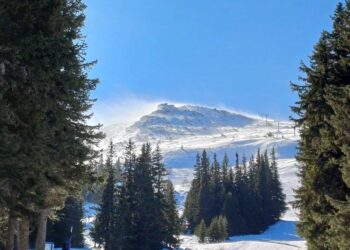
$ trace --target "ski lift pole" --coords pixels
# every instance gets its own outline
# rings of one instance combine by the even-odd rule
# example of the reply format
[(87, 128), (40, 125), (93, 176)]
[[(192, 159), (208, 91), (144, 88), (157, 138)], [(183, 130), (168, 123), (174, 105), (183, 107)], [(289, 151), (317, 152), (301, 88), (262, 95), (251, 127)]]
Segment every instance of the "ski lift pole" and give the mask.
[(68, 249), (70, 250), (71, 248), (71, 242), (73, 234), (72, 235), (73, 230), (73, 226), (71, 226), (70, 231), (70, 235), (68, 245)]

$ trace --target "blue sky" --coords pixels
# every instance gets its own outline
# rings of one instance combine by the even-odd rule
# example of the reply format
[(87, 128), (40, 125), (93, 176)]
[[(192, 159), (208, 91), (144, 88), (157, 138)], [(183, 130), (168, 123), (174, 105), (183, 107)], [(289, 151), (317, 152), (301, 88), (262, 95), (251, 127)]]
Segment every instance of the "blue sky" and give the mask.
[(121, 121), (131, 113), (144, 111), (141, 106), (150, 106), (159, 101), (200, 104), (218, 107), (225, 107), (257, 114), (267, 114), (272, 118), (285, 119), (291, 114), (289, 106), (296, 100), (296, 95), (290, 92), (289, 81), (296, 81), (299, 74), (298, 68), (302, 59), (306, 62), (322, 30), (331, 30), (331, 16), (338, 1), (332, 0), (323, 1), (317, 0), (198, 0), (85, 0), (88, 7), (86, 11), (86, 26), (83, 31), (87, 38), (88, 50), (87, 59), (97, 59), (98, 63), (90, 73), (94, 77), (98, 77), (102, 83), (92, 95), (98, 99), (96, 113), (105, 111), (108, 106), (116, 107), (103, 115), (115, 117), (115, 121)]

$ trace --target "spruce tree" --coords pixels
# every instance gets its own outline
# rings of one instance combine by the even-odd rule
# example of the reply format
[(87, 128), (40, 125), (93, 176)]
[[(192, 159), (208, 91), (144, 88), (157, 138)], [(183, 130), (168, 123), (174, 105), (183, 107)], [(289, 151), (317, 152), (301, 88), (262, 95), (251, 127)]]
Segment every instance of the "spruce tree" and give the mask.
[(207, 230), (207, 235), (210, 243), (211, 242), (220, 242), (220, 227), (218, 219), (218, 217), (214, 217), (211, 222)]
[(152, 164), (151, 148), (149, 144), (144, 144), (141, 149), (141, 153), (137, 160), (135, 171), (134, 181), (136, 185), (135, 199), (136, 206), (133, 217), (134, 217), (135, 233), (132, 240), (136, 249), (140, 249), (140, 245), (144, 249), (161, 249), (162, 233), (161, 225), (159, 222), (159, 210), (157, 210), (157, 203), (153, 187)]
[(221, 216), (216, 216), (218, 217), (214, 217), (207, 231), (208, 237), (210, 242), (220, 242), (225, 241), (228, 235), (227, 232), (227, 221), (225, 217)]
[(115, 199), (116, 185), (114, 164), (113, 163), (114, 149), (112, 141), (111, 141), (109, 146), (107, 159), (105, 164), (108, 171), (108, 178), (103, 191), (102, 200), (94, 223), (94, 227), (91, 235), (96, 243), (103, 244), (106, 250), (113, 250), (113, 232), (114, 224), (113, 217), (114, 219)]
[(192, 232), (193, 232), (197, 224), (199, 224), (200, 220), (199, 213), (200, 208), (199, 201), (200, 185), (201, 171), (201, 167), (200, 156), (198, 153), (196, 156), (196, 163), (194, 166), (194, 177), (191, 183), (191, 187), (187, 195), (185, 202), (185, 206), (183, 216), (186, 220), (188, 224), (188, 229)]
[(228, 235), (228, 222), (226, 218), (227, 217), (225, 217), (221, 215), (220, 217), (219, 215), (219, 225), (220, 239), (221, 241), (225, 241), (227, 239)]
[(223, 184), (225, 189), (227, 189), (230, 184), (229, 181), (229, 159), (227, 155), (227, 153), (225, 153), (224, 156), (222, 163), (222, 178)]
[(347, 116), (349, 108), (346, 104), (349, 96), (347, 92), (348, 86), (349, 61), (348, 57), (349, 49), (349, 13), (350, 7), (348, 0), (345, 5), (338, 4), (333, 19), (333, 30), (329, 32), (323, 32), (319, 41), (316, 45), (311, 59), (310, 66), (302, 65), (301, 69), (305, 74), (302, 85), (292, 84), (292, 89), (298, 93), (300, 99), (292, 110), (299, 116), (294, 120), (299, 124), (301, 139), (299, 146), (298, 160), (300, 164), (301, 187), (297, 191), (297, 200), (295, 204), (300, 210), (300, 221), (298, 227), (300, 234), (307, 239), (308, 249), (345, 249), (349, 244), (349, 230), (344, 221), (348, 220), (349, 214), (346, 208), (350, 191), (347, 179), (346, 163), (348, 158), (346, 153), (347, 141), (345, 120)]
[(178, 237), (181, 231), (181, 223), (178, 214), (177, 210), (177, 206), (175, 198), (175, 193), (174, 188), (171, 182), (167, 181), (166, 183), (165, 194), (164, 194), (166, 205), (164, 212), (166, 220), (165, 223), (165, 237), (164, 241), (166, 247), (170, 247), (173, 248), (178, 247), (180, 241)]
[[(164, 165), (160, 147), (159, 144), (158, 144), (152, 154), (152, 157), (153, 165), (151, 169), (152, 171), (152, 173), (151, 173), (154, 179), (153, 181), (155, 184), (155, 189), (158, 196), (162, 194), (163, 189), (165, 180), (165, 176), (167, 175), (167, 171)], [(161, 199), (161, 197), (157, 197), (160, 199)]]
[(350, 85), (349, 76), (350, 64), (349, 55), (350, 49), (349, 40), (350, 28), (349, 30), (350, 16), (350, 2), (345, 0), (345, 5), (339, 5), (333, 18), (334, 22), (331, 42), (332, 52), (332, 66), (330, 70), (332, 77), (332, 85), (328, 85), (326, 89), (326, 94), (325, 98), (332, 108), (333, 113), (329, 121), (334, 131), (329, 140), (337, 150), (332, 149), (337, 153), (332, 155), (333, 173), (336, 177), (330, 181), (337, 182), (333, 184), (332, 190), (327, 193), (327, 197), (335, 211), (331, 216), (330, 223), (330, 235), (329, 240), (330, 244), (339, 249), (347, 249), (350, 243), (350, 230), (348, 224), (350, 217), (350, 202), (349, 198), (350, 194), (350, 149), (349, 145), (350, 140), (349, 131), (349, 117), (350, 108), (349, 104), (350, 96)]
[[(271, 152), (271, 160), (266, 150), (263, 155), (258, 151), (255, 157), (253, 155), (248, 165), (244, 156), (241, 165), (239, 163), (239, 157), (236, 153), (236, 166), (234, 172), (232, 168), (229, 171), (227, 183), (225, 189), (223, 186), (223, 176), (220, 172), (220, 178), (215, 177), (219, 169), (217, 161), (215, 157), (210, 170), (209, 179), (209, 189), (207, 189), (208, 184), (203, 182), (206, 170), (206, 162), (210, 162), (204, 150), (201, 158), (197, 157), (197, 162), (193, 181), (185, 205), (184, 217), (193, 223), (188, 225), (189, 229), (194, 228), (198, 229), (204, 226), (199, 224), (201, 220), (206, 221), (211, 225), (209, 241), (221, 241), (226, 238), (219, 238), (220, 230), (226, 232), (225, 236), (230, 235), (260, 233), (279, 219), (281, 215), (285, 210), (285, 197), (282, 191), (281, 184), (279, 178), (277, 164), (275, 157), (274, 148)], [(208, 203), (201, 203), (200, 197), (207, 197)], [(193, 220), (193, 211), (196, 211), (196, 219), (197, 223)], [(225, 230), (219, 229), (219, 225), (224, 225)], [(208, 201), (216, 201), (215, 207)], [(199, 233), (195, 231), (196, 236)], [(216, 208), (215, 213), (213, 208)]]
[(270, 168), (272, 180), (271, 187), (272, 198), (271, 199), (272, 204), (271, 205), (271, 210), (272, 214), (271, 216), (273, 221), (277, 221), (279, 219), (280, 215), (284, 213), (285, 212), (287, 208), (285, 200), (285, 195), (283, 192), (282, 186), (280, 181), (279, 172), (278, 172), (276, 159), (275, 152), (275, 148), (272, 148), (271, 155), (271, 161)]
[(46, 236), (47, 241), (54, 242), (55, 246), (62, 246), (63, 243), (70, 241), (72, 247), (81, 248), (85, 246), (83, 233), (84, 229), (83, 224), (84, 213), (83, 211), (82, 200), (72, 197), (68, 197), (65, 203), (65, 207), (61, 210), (57, 212), (57, 219), (48, 221), (47, 238)]
[(221, 212), (223, 200), (224, 192), (224, 188), (222, 179), (222, 175), (220, 167), (218, 160), (217, 162), (216, 154), (214, 154), (210, 177), (210, 200), (208, 200), (208, 204), (211, 208), (210, 212), (209, 213), (209, 217), (212, 218), (219, 215)]
[(197, 237), (199, 238), (199, 242), (202, 243), (206, 242), (205, 241), (206, 236), (207, 234), (207, 230), (206, 225), (204, 220), (202, 219), (198, 226), (196, 227), (194, 232)]
[(205, 223), (210, 223), (212, 217), (211, 212), (211, 206), (207, 204), (211, 204), (210, 201), (211, 196), (210, 191), (210, 162), (206, 151), (204, 150), (203, 150), (200, 163), (201, 174), (200, 179), (199, 200), (199, 208), (200, 206), (199, 214), (199, 218), (204, 219)]
[(124, 158), (123, 179), (118, 185), (117, 191), (115, 197), (116, 202), (114, 212), (114, 226), (113, 234), (114, 238), (113, 249), (133, 250), (142, 249), (156, 250), (165, 247), (173, 247), (178, 245), (178, 235), (180, 231), (180, 222), (177, 213), (173, 187), (169, 181), (165, 181), (164, 176), (165, 171), (159, 147), (153, 152), (150, 144), (146, 144), (142, 145), (140, 154), (136, 156), (134, 143), (130, 140), (125, 151)]
[(237, 194), (235, 191), (229, 191), (225, 194), (224, 201), (222, 208), (222, 214), (226, 217), (229, 222), (227, 226), (227, 230), (230, 235), (235, 235), (242, 234), (246, 232), (245, 219), (243, 214), (240, 209), (241, 208), (240, 203), (238, 199)]
[[(27, 223), (32, 218), (36, 218), (38, 230), (37, 246), (39, 250), (44, 249), (46, 223), (49, 210), (62, 205), (68, 193), (79, 193), (81, 184), (91, 177), (92, 171), (86, 164), (95, 154), (92, 144), (101, 136), (94, 131), (97, 127), (87, 125), (86, 121), (90, 116), (88, 112), (93, 102), (88, 95), (95, 88), (97, 81), (88, 79), (86, 71), (91, 65), (85, 62), (84, 54), (85, 46), (80, 30), (84, 21), (83, 11), (85, 7), (81, 0), (69, 1), (37, 1), (1, 0), (0, 5), (0, 44), (5, 60), (1, 60), (1, 82), (5, 83), (1, 95), (0, 106), (5, 108), (5, 116), (1, 115), (1, 133), (7, 133), (3, 144), (12, 150), (0, 150), (1, 157), (6, 163), (0, 174), (1, 180), (11, 184), (6, 187), (6, 192), (1, 192), (9, 202), (7, 203), (10, 210), (9, 225), (13, 225), (18, 221)], [(9, 235), (8, 249), (12, 248), (13, 226), (8, 229)], [(19, 173), (16, 177), (11, 171)]]
[(136, 184), (134, 179), (137, 157), (135, 150), (135, 145), (133, 141), (129, 140), (125, 148), (124, 157), (123, 175), (123, 184), (121, 185), (118, 197), (119, 197), (119, 201), (117, 205), (115, 216), (117, 225), (114, 232), (115, 236), (119, 242), (120, 249), (133, 249), (134, 243), (132, 240), (135, 233), (135, 224), (133, 219), (134, 213), (136, 209)]

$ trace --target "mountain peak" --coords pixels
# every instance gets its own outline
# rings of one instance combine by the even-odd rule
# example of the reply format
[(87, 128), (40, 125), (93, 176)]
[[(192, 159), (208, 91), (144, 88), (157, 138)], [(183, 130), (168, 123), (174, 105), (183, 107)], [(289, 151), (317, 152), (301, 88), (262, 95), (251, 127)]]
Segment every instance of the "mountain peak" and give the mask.
[(157, 106), (157, 110), (163, 110), (172, 109), (176, 108), (175, 105), (166, 103), (162, 103)]
[(135, 134), (141, 138), (175, 138), (181, 136), (192, 135), (202, 135), (215, 133), (219, 133), (226, 128), (243, 127), (256, 121), (249, 117), (223, 110), (217, 110), (219, 109), (192, 105), (188, 105), (176, 106), (172, 104), (163, 103), (158, 105), (157, 110), (149, 114), (142, 117), (128, 129), (129, 132)]

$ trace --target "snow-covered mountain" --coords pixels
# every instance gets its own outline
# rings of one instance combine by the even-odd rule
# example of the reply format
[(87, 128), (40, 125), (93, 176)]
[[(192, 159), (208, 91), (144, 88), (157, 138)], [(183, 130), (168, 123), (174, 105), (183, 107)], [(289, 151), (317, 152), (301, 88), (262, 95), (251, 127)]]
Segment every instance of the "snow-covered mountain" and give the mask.
[(116, 124), (102, 128), (107, 135), (105, 140), (102, 143), (102, 147), (106, 148), (111, 139), (116, 147), (117, 151), (121, 156), (127, 140), (132, 139), (138, 145), (147, 142), (154, 144), (159, 143), (164, 155), (167, 167), (172, 168), (184, 168), (192, 166), (197, 152), (204, 149), (208, 150), (210, 154), (217, 153), (219, 160), (225, 152), (232, 156), (237, 152), (249, 156), (256, 152), (257, 148), (265, 149), (275, 147), (280, 157), (287, 158), (294, 157), (296, 142), (298, 138), (294, 133), (293, 127), (290, 122), (282, 121), (265, 120), (254, 117), (217, 109), (191, 105), (177, 106), (169, 104), (160, 104), (154, 112), (147, 114), (131, 125), (121, 124)]
[(136, 133), (138, 134), (138, 139), (148, 138), (155, 139), (168, 139), (177, 138), (185, 136), (210, 134), (225, 131), (225, 128), (240, 127), (253, 123), (254, 120), (239, 114), (232, 113), (222, 110), (212, 109), (203, 107), (186, 105), (178, 107), (168, 104), (159, 104), (157, 110), (148, 115), (144, 116), (129, 128), (127, 132)]
[[(245, 154), (248, 158), (259, 149), (263, 150), (275, 147), (277, 154), (281, 180), (288, 203), (294, 199), (293, 189), (298, 186), (297, 167), (295, 159), (296, 147), (299, 136), (292, 123), (288, 121), (266, 120), (265, 119), (213, 108), (189, 105), (180, 106), (169, 104), (160, 104), (157, 109), (150, 114), (146, 114), (133, 124), (116, 124), (102, 128), (106, 134), (106, 138), (101, 145), (105, 149), (111, 139), (115, 145), (118, 153), (121, 157), (127, 140), (132, 139), (139, 147), (142, 143), (149, 142), (153, 144), (159, 143), (164, 156), (165, 163), (169, 171), (169, 178), (173, 181), (177, 194), (178, 203), (181, 210), (192, 179), (193, 169), (196, 154), (206, 148), (211, 157), (215, 152), (220, 161), (226, 152), (234, 163), (234, 153)], [(295, 223), (298, 219), (296, 211), (289, 205), (289, 209), (280, 222), (272, 226), (264, 235), (233, 237), (230, 242), (218, 244), (198, 244), (195, 236), (183, 236), (182, 247), (190, 249), (283, 249), (305, 249), (305, 242), (296, 234)]]

